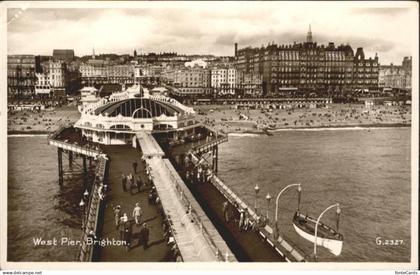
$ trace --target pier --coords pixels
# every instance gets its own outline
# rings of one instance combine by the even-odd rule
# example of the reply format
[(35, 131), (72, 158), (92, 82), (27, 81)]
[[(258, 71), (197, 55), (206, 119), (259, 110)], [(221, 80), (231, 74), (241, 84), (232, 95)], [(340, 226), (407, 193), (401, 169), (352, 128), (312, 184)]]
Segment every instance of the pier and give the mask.
[[(67, 154), (71, 153), (93, 158), (98, 163), (98, 167), (104, 167), (103, 162), (109, 161), (109, 168), (96, 173), (97, 177), (92, 185), (89, 201), (84, 212), (84, 219), (89, 219), (90, 223), (83, 231), (83, 245), (78, 260), (83, 261), (133, 261), (144, 262), (181, 260), (186, 261), (236, 261), (236, 257), (207, 216), (204, 211), (185, 185), (168, 159), (163, 159), (163, 152), (151, 134), (143, 132), (137, 135), (135, 147), (127, 145), (103, 146), (93, 145), (88, 142), (84, 143), (74, 128), (62, 128), (49, 138), (49, 144), (58, 147), (58, 151), (65, 150)], [(115, 224), (113, 209), (116, 205), (120, 205), (130, 218), (133, 240), (127, 253), (125, 247), (112, 246), (86, 245), (88, 236), (93, 230), (96, 238), (121, 240)], [(141, 248), (136, 238), (139, 234), (139, 227), (133, 221), (130, 214), (136, 202), (140, 203), (143, 213), (142, 222), (146, 222), (150, 228), (150, 246), (147, 250)], [(133, 195), (122, 190), (121, 183), (121, 173), (131, 173), (135, 176), (131, 166), (134, 160), (139, 164), (138, 173), (145, 189), (140, 192), (134, 191)], [(149, 204), (148, 194), (153, 185), (156, 189), (161, 205)], [(107, 185), (109, 190), (102, 201), (98, 197), (98, 187), (101, 183)], [(163, 226), (165, 222), (169, 225), (169, 236), (164, 233)], [(151, 175), (149, 179), (146, 173), (146, 167), (150, 167)], [(174, 251), (179, 251), (179, 258), (175, 258)]]
[[(80, 169), (85, 178), (86, 189), (80, 203), (82, 214), (82, 245), (78, 261), (149, 262), (165, 261), (206, 262), (222, 261), (227, 262), (300, 262), (309, 260), (298, 247), (273, 231), (270, 221), (247, 205), (218, 176), (218, 145), (228, 141), (228, 137), (200, 124), (195, 118), (194, 111), (173, 99), (153, 96), (137, 97), (139, 90), (117, 94), (111, 102), (101, 101), (101, 106), (89, 105), (81, 114), (81, 118), (74, 126), (63, 127), (48, 137), (48, 144), (57, 147), (59, 184), (66, 182), (65, 174), (77, 172), (73, 167), (76, 158), (82, 158), (83, 164)], [(139, 219), (134, 217), (134, 208), (138, 204), (142, 213)], [(64, 155), (69, 160), (69, 170), (63, 164)], [(91, 178), (86, 176), (94, 167), (95, 171)], [(128, 219), (119, 219), (125, 213)], [(124, 181), (128, 175), (131, 180)]]

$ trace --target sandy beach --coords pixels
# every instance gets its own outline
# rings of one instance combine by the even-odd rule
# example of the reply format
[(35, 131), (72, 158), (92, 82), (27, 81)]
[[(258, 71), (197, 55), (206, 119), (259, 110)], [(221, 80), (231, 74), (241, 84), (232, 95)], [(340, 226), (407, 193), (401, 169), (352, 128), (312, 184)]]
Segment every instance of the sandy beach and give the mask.
[(57, 108), (39, 111), (17, 111), (8, 113), (8, 134), (46, 134), (52, 132), (56, 130), (61, 126), (75, 123), (80, 117), (80, 113), (78, 112), (77, 107), (75, 103), (71, 103), (71, 104)]
[[(223, 133), (255, 133), (264, 134), (268, 131), (283, 129), (330, 128), (353, 127), (374, 127), (411, 126), (411, 106), (385, 106), (379, 105), (368, 108), (359, 104), (330, 104), (327, 108), (277, 109), (269, 111), (258, 109), (240, 110), (228, 105), (211, 105), (193, 106), (197, 113), (197, 119), (206, 126)], [(25, 111), (17, 111), (8, 114), (8, 134), (46, 134), (54, 131), (61, 126), (75, 123), (81, 117), (74, 103), (51, 110), (45, 110), (37, 112)]]
[(265, 133), (265, 130), (292, 129), (321, 128), (364, 127), (411, 126), (411, 106), (387, 106), (377, 105), (367, 109), (364, 105), (356, 104), (331, 104), (324, 108), (311, 109), (307, 108), (297, 109), (275, 109), (270, 111), (257, 109), (240, 110), (228, 105), (224, 106), (194, 106), (195, 110), (199, 113), (198, 118), (202, 123), (218, 131), (225, 133)]

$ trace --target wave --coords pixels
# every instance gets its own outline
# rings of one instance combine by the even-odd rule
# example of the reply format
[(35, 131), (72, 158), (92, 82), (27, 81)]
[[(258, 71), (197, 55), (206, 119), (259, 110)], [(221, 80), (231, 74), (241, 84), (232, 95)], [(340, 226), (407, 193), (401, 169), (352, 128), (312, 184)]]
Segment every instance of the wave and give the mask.
[(49, 135), (47, 134), (12, 134), (8, 135), (8, 137), (46, 137)]
[(257, 137), (261, 136), (261, 134), (249, 133), (228, 133), (228, 136), (241, 137)]
[(401, 128), (400, 126), (390, 127), (364, 127), (356, 126), (354, 127), (350, 126), (348, 127), (334, 127), (314, 128), (290, 128), (280, 129), (270, 130), (270, 132), (274, 132), (291, 131), (335, 131), (340, 130), (344, 131), (353, 130), (377, 130), (390, 129)]

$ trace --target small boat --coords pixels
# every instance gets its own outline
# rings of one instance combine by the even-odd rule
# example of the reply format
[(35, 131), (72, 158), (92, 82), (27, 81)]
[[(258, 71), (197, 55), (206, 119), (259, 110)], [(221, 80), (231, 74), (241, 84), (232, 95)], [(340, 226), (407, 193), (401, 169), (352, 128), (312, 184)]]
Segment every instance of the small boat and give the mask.
[[(336, 256), (338, 256), (341, 254), (343, 243), (343, 235), (337, 232), (337, 231), (319, 221), (317, 233), (317, 245), (327, 248), (330, 252)], [(315, 242), (315, 231), (316, 219), (312, 218), (299, 212), (296, 212), (293, 218), (293, 225), (297, 233), (304, 238), (309, 241), (313, 243)]]

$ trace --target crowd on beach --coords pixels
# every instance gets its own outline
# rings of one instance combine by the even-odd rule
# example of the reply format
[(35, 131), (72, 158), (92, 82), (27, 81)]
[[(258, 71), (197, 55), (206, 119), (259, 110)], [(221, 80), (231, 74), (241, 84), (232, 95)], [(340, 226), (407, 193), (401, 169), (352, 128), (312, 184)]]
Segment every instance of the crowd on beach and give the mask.
[(266, 129), (270, 130), (296, 128), (310, 128), (343, 127), (390, 125), (411, 125), (411, 110), (410, 106), (387, 106), (379, 105), (368, 107), (358, 104), (331, 104), (321, 108), (299, 108), (277, 109), (238, 109), (231, 106), (198, 106), (198, 119), (204, 124), (224, 133), (243, 132), (257, 132)]
[[(273, 130), (277, 129), (300, 128), (347, 127), (391, 124), (400, 125), (411, 125), (411, 106), (403, 105), (392, 106), (376, 105), (368, 107), (361, 104), (328, 104), (323, 107), (313, 108), (297, 108), (293, 107), (281, 109), (258, 108), (254, 109), (246, 108), (237, 108), (231, 105), (205, 105), (193, 106), (197, 114), (197, 119), (205, 125), (223, 133), (242, 132), (256, 132), (266, 129)], [(8, 132), (53, 132), (61, 126), (75, 123), (81, 117), (75, 104), (71, 104), (51, 110), (31, 111), (12, 111), (8, 113)]]
[(78, 111), (76, 106), (74, 104), (70, 105), (64, 106), (54, 109), (38, 110), (8, 111), (8, 132), (40, 132), (45, 133), (52, 132), (56, 130), (62, 125), (67, 125), (75, 123), (80, 117), (80, 113)]

